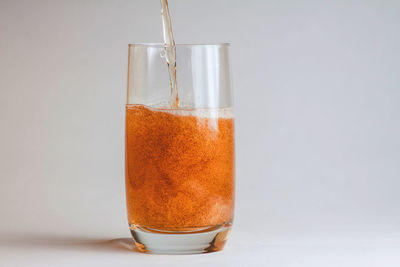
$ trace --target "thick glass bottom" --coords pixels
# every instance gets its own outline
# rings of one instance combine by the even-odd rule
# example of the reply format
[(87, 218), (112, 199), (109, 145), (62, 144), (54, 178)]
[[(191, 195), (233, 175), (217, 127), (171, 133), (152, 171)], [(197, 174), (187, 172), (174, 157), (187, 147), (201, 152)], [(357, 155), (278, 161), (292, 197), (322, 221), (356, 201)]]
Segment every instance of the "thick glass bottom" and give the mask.
[(225, 244), (231, 228), (231, 224), (226, 224), (201, 228), (197, 228), (170, 230), (162, 230), (145, 227), (137, 225), (131, 224), (130, 229), (137, 248), (140, 252), (159, 254), (192, 254), (207, 253), (222, 250)]

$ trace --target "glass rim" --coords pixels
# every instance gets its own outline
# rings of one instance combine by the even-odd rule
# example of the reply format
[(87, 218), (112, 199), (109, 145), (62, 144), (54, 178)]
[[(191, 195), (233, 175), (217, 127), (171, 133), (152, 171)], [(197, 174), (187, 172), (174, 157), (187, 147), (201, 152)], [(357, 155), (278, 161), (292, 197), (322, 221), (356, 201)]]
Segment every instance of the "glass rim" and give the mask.
[[(181, 43), (175, 44), (175, 46), (179, 47), (183, 47), (202, 46), (217, 46), (228, 47), (232, 44), (231, 43), (225, 42), (223, 43), (206, 43), (202, 44), (198, 43)], [(135, 43), (131, 44), (128, 44), (129, 47), (165, 47), (165, 44), (163, 43)]]

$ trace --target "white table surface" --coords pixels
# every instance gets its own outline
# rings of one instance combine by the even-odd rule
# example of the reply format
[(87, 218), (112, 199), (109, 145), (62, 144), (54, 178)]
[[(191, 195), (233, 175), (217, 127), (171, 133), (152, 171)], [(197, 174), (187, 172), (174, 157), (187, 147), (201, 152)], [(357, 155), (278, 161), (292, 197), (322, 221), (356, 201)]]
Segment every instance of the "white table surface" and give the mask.
[(118, 236), (94, 234), (73, 234), (69, 235), (53, 233), (36, 233), (27, 231), (18, 233), (6, 232), (0, 233), (0, 266), (308, 266), (364, 266), (400, 266), (400, 232), (386, 231), (308, 231), (293, 233), (283, 231), (277, 232), (268, 231), (258, 232), (253, 229), (234, 229), (229, 241), (222, 252), (197, 255), (155, 255), (143, 254), (135, 251), (132, 241), (128, 235)]

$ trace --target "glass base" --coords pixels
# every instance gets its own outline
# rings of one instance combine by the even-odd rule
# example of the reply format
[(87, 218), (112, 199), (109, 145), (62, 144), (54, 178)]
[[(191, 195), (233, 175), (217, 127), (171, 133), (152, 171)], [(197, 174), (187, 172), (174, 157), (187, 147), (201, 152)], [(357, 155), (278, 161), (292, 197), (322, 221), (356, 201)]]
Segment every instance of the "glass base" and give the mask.
[(131, 224), (130, 229), (137, 248), (140, 252), (159, 254), (192, 254), (207, 253), (222, 250), (225, 244), (231, 228), (231, 224), (225, 224), (216, 226), (200, 228), (182, 229), (171, 231), (160, 230), (151, 228), (143, 227), (137, 225)]

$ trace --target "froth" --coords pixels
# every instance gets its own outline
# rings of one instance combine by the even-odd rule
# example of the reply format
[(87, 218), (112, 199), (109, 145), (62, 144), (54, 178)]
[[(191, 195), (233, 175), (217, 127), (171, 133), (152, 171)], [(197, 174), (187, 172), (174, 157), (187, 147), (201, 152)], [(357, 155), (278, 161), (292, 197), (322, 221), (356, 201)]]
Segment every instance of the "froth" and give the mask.
[(164, 112), (178, 116), (191, 116), (205, 118), (225, 118), (227, 119), (234, 118), (233, 109), (231, 108), (185, 108), (173, 109), (169, 108), (162, 104), (155, 104), (157, 105), (145, 106), (145, 107), (153, 111), (160, 112)]

